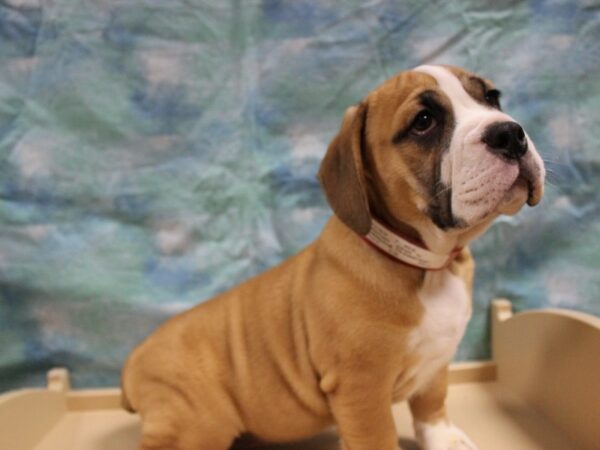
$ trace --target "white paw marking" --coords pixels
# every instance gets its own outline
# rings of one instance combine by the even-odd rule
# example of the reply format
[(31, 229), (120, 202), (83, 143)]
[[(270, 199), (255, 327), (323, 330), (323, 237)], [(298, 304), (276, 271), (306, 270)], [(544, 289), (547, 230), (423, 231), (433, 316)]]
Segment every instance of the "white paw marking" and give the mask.
[(415, 430), (416, 438), (422, 450), (478, 450), (477, 446), (472, 442), (464, 432), (452, 424), (444, 421), (434, 424), (429, 424), (422, 422), (415, 422)]

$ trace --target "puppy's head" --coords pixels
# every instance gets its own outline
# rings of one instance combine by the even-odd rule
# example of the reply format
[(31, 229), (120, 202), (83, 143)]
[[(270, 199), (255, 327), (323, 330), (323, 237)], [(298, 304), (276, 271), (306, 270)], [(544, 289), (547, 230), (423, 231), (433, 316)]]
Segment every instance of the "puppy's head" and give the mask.
[(413, 70), (400, 73), (374, 90), (358, 105), (347, 110), (339, 132), (330, 145), (318, 174), (329, 202), (340, 219), (358, 233), (365, 234), (369, 231), (372, 215), (420, 228), (425, 223), (441, 230), (467, 230), (492, 220), (500, 214), (515, 214), (526, 202), (533, 207), (542, 198), (545, 172), (542, 161), (531, 139), (517, 122), (501, 110), (498, 91), (490, 81), (458, 68), (437, 66), (421, 66)]

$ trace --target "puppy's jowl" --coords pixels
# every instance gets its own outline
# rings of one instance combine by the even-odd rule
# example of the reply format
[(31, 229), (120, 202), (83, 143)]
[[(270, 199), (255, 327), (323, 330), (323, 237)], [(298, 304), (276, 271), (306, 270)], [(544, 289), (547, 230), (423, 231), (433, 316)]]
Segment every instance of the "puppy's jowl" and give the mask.
[(455, 67), (422, 66), (391, 78), (346, 112), (339, 133), (330, 144), (319, 171), (320, 181), (334, 213), (317, 240), (291, 259), (253, 279), (166, 322), (133, 351), (123, 371), (124, 405), (140, 413), (143, 421), (140, 449), (226, 450), (238, 435), (248, 433), (266, 441), (288, 441), (308, 436), (335, 423), (345, 450), (395, 450), (399, 447), (391, 412), (391, 403), (407, 399), (413, 415), (416, 438), (423, 450), (476, 449), (475, 444), (447, 418), (444, 406), (447, 387), (447, 367), (462, 336), (471, 313), (471, 295), (474, 264), (466, 245), (483, 232), (499, 214), (515, 214), (526, 202), (533, 207), (542, 197), (545, 173), (542, 161), (525, 130), (500, 108), (499, 93), (489, 81)]

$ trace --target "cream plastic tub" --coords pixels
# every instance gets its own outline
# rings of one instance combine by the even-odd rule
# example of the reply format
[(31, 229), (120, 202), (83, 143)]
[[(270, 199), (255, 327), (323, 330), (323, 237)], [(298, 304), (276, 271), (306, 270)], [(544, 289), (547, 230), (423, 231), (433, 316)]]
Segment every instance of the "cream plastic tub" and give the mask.
[[(600, 450), (600, 318), (572, 311), (551, 309), (520, 313), (513, 316), (510, 303), (505, 300), (495, 300), (492, 309), (493, 361), (454, 364), (451, 369), (448, 408), (452, 420), (468, 433), (481, 450)], [(49, 372), (47, 389), (28, 389), (6, 393), (0, 397), (0, 450), (136, 450), (139, 437), (139, 418), (120, 409), (118, 389), (70, 390), (67, 370), (56, 369)], [(305, 450), (331, 450), (339, 448), (333, 429), (307, 441), (284, 445), (236, 444), (235, 448)], [(411, 423), (406, 404), (397, 404), (393, 409), (402, 448), (406, 450), (418, 449), (412, 438)]]

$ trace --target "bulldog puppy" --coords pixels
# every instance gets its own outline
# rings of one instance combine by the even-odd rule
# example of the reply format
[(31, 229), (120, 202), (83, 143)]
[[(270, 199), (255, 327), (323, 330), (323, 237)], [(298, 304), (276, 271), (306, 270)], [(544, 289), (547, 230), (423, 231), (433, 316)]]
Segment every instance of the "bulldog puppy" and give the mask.
[(399, 448), (391, 411), (392, 403), (407, 399), (413, 416), (416, 439), (423, 450), (473, 450), (477, 446), (448, 419), (444, 406), (447, 388), (447, 367), (464, 332), (470, 314), (474, 264), (466, 244), (485, 231), (499, 214), (514, 214), (525, 204), (536, 205), (542, 197), (545, 169), (532, 141), (516, 121), (500, 109), (499, 92), (489, 80), (455, 67), (423, 66), (394, 76), (370, 93), (359, 105), (348, 109), (338, 134), (329, 145), (318, 175), (334, 214), (316, 241), (282, 264), (221, 295), (167, 321), (134, 350), (125, 365), (122, 379), (124, 407), (142, 414), (141, 450), (225, 450), (240, 434), (250, 434), (266, 441), (287, 441), (309, 436), (334, 423), (346, 450), (395, 450)]

